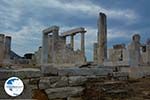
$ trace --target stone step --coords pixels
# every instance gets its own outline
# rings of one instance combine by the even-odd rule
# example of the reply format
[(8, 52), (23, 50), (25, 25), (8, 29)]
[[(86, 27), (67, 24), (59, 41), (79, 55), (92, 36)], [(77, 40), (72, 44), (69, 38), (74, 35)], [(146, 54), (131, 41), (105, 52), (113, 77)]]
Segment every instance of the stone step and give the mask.
[(54, 88), (46, 89), (45, 91), (47, 94), (49, 99), (53, 99), (66, 98), (72, 96), (78, 96), (82, 95), (82, 91), (85, 89), (82, 87), (64, 87), (60, 88)]
[(101, 76), (105, 76), (113, 72), (113, 69), (111, 68), (103, 68), (105, 67), (101, 68), (74, 68), (76, 67), (72, 68), (57, 68), (52, 66), (54, 65), (48, 65), (46, 66), (41, 66), (41, 70), (43, 74), (48, 75), (53, 75), (58, 76), (56, 75), (63, 76), (87, 76), (94, 75)]
[(35, 68), (22, 68), (24, 69), (20, 69), (12, 70), (14, 69), (8, 70), (4, 69), (0, 70), (0, 77), (1, 75), (0, 80), (4, 80), (9, 78), (10, 77), (15, 77), (13, 76), (18, 77), (22, 79), (27, 78), (31, 78), (38, 77), (42, 76), (42, 74), (40, 70)]

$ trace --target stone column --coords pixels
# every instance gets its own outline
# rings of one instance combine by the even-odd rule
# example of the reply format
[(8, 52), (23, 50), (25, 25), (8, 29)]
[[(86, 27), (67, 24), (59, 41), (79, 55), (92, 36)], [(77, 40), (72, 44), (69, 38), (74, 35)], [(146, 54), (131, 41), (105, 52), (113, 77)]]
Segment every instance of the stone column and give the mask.
[(85, 42), (84, 37), (84, 33), (81, 33), (81, 51), (85, 56)]
[(43, 45), (42, 50), (41, 63), (42, 64), (47, 64), (48, 62), (48, 34), (43, 33), (43, 38), (42, 47)]
[(5, 59), (10, 59), (11, 47), (11, 37), (10, 36), (6, 36), (5, 39)]
[[(57, 41), (58, 37), (58, 33), (59, 27), (57, 26), (53, 26), (44, 30), (43, 31), (43, 36), (42, 49), (42, 53), (41, 57), (42, 55), (41, 60), (41, 64), (47, 64), (48, 62), (49, 56), (48, 58), (49, 53), (48, 55), (49, 49), (48, 45), (49, 47), (48, 43), (49, 44), (48, 42), (50, 41), (48, 41), (49, 37), (48, 39), (49, 35), (49, 33), (53, 33), (52, 38), (52, 54), (55, 58), (54, 54), (55, 56), (54, 52), (55, 54), (55, 44), (56, 46), (55, 42)], [(54, 59), (53, 62), (55, 59), (54, 57)]]
[(0, 34), (0, 66), (3, 62), (5, 51), (4, 38), (5, 37), (4, 34)]
[(131, 67), (138, 67), (142, 62), (142, 60), (140, 50), (141, 45), (140, 42), (140, 35), (136, 34), (135, 34), (132, 39), (133, 39), (131, 43), (128, 48), (129, 52), (129, 63)]
[(74, 50), (74, 35), (72, 33), (70, 41), (72, 50)]
[(107, 61), (107, 26), (106, 22), (107, 24), (106, 19), (106, 15), (104, 13), (100, 13), (99, 15), (98, 26), (98, 64), (103, 64), (106, 59)]
[(58, 33), (59, 29), (56, 29), (52, 31), (52, 35), (53, 33), (52, 38), (52, 63), (58, 62), (56, 60), (56, 58), (57, 54), (56, 56), (57, 52), (57, 45)]

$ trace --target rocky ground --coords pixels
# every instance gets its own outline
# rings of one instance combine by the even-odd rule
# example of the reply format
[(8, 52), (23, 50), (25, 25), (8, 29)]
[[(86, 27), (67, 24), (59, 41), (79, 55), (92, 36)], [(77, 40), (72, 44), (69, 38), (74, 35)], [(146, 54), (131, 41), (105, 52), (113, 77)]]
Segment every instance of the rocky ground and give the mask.
[[(85, 84), (86, 88), (83, 92), (83, 96), (82, 94), (81, 98), (73, 99), (68, 99), (71, 100), (150, 100), (150, 77), (146, 77), (148, 78), (135, 79), (131, 79), (127, 81), (116, 81), (104, 80), (106, 81), (99, 79), (101, 80), (95, 80), (95, 79), (91, 81), (91, 80)], [(34, 99), (43, 100), (49, 100), (46, 94), (41, 90), (35, 90), (33, 97)], [(58, 99), (61, 100), (67, 100), (65, 99)]]
[(97, 82), (93, 83), (92, 81), (92, 83), (90, 82), (85, 85), (87, 85), (84, 93), (84, 97), (82, 97), (86, 100), (150, 100), (150, 78), (148, 77), (146, 78), (137, 79), (135, 80), (136, 79), (131, 79), (127, 81), (109, 81)]
[[(147, 73), (145, 77), (140, 78), (136, 79), (130, 79), (128, 73), (124, 72), (116, 72), (112, 69), (96, 68), (70, 68), (56, 69), (48, 66), (47, 70), (49, 70), (49, 73), (43, 74), (41, 73), (40, 69), (31, 68), (17, 69), (10, 69), (12, 70), (2, 69), (0, 71), (0, 99), (7, 98), (5, 99), (12, 98), (13, 100), (13, 97), (8, 96), (4, 90), (3, 87), (5, 80), (9, 78), (8, 77), (12, 76), (16, 76), (22, 79), (24, 83), (25, 87), (24, 92), (19, 96), (15, 98), (17, 99), (24, 98), (29, 99), (34, 98), (32, 99), (41, 100), (150, 100), (150, 78)], [(49, 69), (48, 68), (51, 68), (51, 70)]]

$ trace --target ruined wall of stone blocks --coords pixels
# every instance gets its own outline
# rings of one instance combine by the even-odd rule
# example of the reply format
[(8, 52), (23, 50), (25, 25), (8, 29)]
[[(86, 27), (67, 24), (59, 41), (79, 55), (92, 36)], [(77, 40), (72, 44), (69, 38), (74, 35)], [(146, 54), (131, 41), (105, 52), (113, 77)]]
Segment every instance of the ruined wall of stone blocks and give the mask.
[(48, 63), (52, 63), (53, 62), (52, 59), (53, 56), (52, 51), (52, 35), (49, 35), (48, 44)]
[[(69, 68), (55, 67), (52, 65), (42, 65), (44, 66), (41, 66), (42, 73), (45, 75), (42, 77), (40, 77), (39, 85), (39, 89), (44, 89), (47, 95), (50, 100), (59, 100), (57, 99), (64, 100), (87, 100), (85, 99), (84, 98), (85, 84), (89, 81), (93, 82), (91, 81), (95, 80), (96, 81), (100, 81), (102, 82), (103, 78), (105, 81), (105, 79), (111, 80), (110, 76), (111, 77), (115, 80), (127, 80), (128, 74), (128, 73), (113, 72), (114, 69), (113, 68), (105, 67), (99, 68), (95, 66), (96, 67), (90, 68), (85, 68), (71, 67)], [(50, 75), (52, 76), (49, 76)]]
[(5, 52), (5, 47), (4, 40), (5, 36), (2, 34), (0, 34), (0, 61), (1, 65), (3, 61), (5, 54), (4, 56)]
[(129, 66), (129, 56), (128, 49), (124, 48), (120, 49), (109, 48), (108, 51), (108, 61), (103, 64), (106, 66)]
[[(94, 66), (91, 68), (85, 68), (73, 67), (67, 68), (57, 67), (53, 65), (42, 65), (40, 70), (36, 68), (32, 68), (14, 69), (0, 69), (0, 95), (0, 99), (14, 99), (14, 98), (7, 95), (3, 87), (5, 80), (9, 78), (9, 77), (16, 76), (23, 80), (25, 87), (23, 93), (19, 96), (15, 97), (15, 99), (27, 99), (48, 100), (87, 100), (89, 99), (84, 99), (92, 96), (92, 94), (87, 95), (88, 93), (92, 93), (92, 92), (96, 93), (97, 89), (99, 91), (104, 88), (105, 89), (109, 89), (107, 88), (111, 89), (106, 91), (100, 92), (103, 93), (112, 92), (113, 94), (122, 93), (117, 90), (119, 89), (123, 90), (128, 88), (119, 88), (120, 81), (121, 83), (122, 81), (125, 85), (127, 81), (128, 83), (128, 78), (130, 77), (135, 78), (144, 77), (148, 75), (150, 75), (149, 71), (150, 69), (148, 66), (142, 67), (125, 67), (117, 71), (116, 71), (114, 67), (108, 67), (104, 66), (98, 67), (99, 66)], [(91, 88), (94, 90), (87, 91), (89, 90), (89, 85), (90, 87), (93, 83), (95, 88)], [(111, 87), (116, 87), (117, 85), (117, 88), (113, 88)], [(96, 94), (95, 97), (99, 97)], [(95, 99), (98, 100), (100, 99)]]
[(14, 99), (14, 97), (11, 97), (7, 95), (3, 87), (6, 80), (7, 79), (10, 77), (15, 76), (19, 78), (23, 81), (25, 87), (23, 93), (19, 96), (15, 97), (15, 99), (25, 99), (50, 100), (55, 100), (62, 99), (70, 100), (77, 99), (82, 100), (83, 92), (85, 88), (84, 84), (89, 80), (93, 79), (97, 80), (98, 79), (108, 78), (108, 73), (110, 78), (110, 76), (113, 76), (115, 78), (119, 77), (118, 76), (124, 80), (125, 79), (127, 79), (127, 75), (129, 74), (122, 73), (124, 74), (120, 74), (117, 72), (113, 72), (113, 69), (105, 68), (80, 68), (60, 68), (48, 65), (42, 65), (40, 70), (36, 68), (32, 68), (14, 69), (0, 69), (0, 94), (0, 99)]
[(5, 63), (6, 64), (8, 64), (11, 57), (11, 37), (9, 36), (5, 36), (4, 34), (0, 34), (0, 63), (1, 65)]
[(141, 55), (141, 56), (143, 60), (143, 64), (146, 65), (150, 65), (150, 45), (145, 45), (145, 49), (144, 47), (145, 50), (142, 50)]
[[(97, 98), (99, 98), (99, 96), (105, 97), (105, 96), (101, 94), (110, 93), (111, 93), (118, 96), (118, 93), (129, 93), (130, 89), (128, 90), (127, 86), (126, 82), (130, 82), (128, 80), (130, 76), (133, 78), (139, 78), (144, 77), (148, 75), (150, 75), (149, 71), (150, 69), (147, 65), (147, 67), (125, 67), (120, 70), (122, 71), (116, 71), (114, 67), (108, 67), (104, 66), (98, 67), (99, 66), (94, 66), (91, 68), (84, 68), (74, 67), (66, 68), (58, 67), (51, 65), (42, 65), (40, 70), (36, 68), (32, 68), (14, 69), (0, 69), (0, 99), (14, 99), (14, 97), (11, 97), (7, 95), (3, 87), (6, 80), (10, 77), (15, 76), (20, 78), (23, 82), (25, 87), (23, 93), (15, 98), (16, 99), (26, 99), (47, 100), (90, 100), (86, 98), (92, 98), (93, 96)], [(126, 85), (118, 85), (121, 83), (126, 84)], [(93, 85), (93, 88), (90, 87)], [(97, 99), (95, 100), (99, 100), (101, 99)], [(106, 89), (106, 91), (103, 90)]]
[(93, 48), (93, 59), (94, 63), (97, 63), (98, 59), (97, 54), (98, 56), (98, 43), (94, 43)]
[(128, 62), (129, 60), (129, 54), (128, 49), (123, 49), (123, 61), (124, 61)]
[(75, 51), (70, 48), (69, 49), (66, 45), (66, 39), (63, 37), (59, 36), (57, 39), (56, 41), (55, 39), (54, 45), (54, 49), (52, 46), (52, 36), (50, 36), (49, 39), (49, 45), (48, 50), (49, 48), (48, 53), (48, 63), (63, 64), (81, 64), (85, 62), (85, 57), (81, 51), (79, 50), (80, 51)]
[[(142, 46), (140, 49), (133, 45), (136, 45), (134, 44), (131, 46), (130, 44), (126, 50), (126, 48), (122, 48), (118, 47), (117, 48), (121, 48), (119, 49), (114, 49), (116, 48), (117, 47), (113, 48), (108, 49), (108, 62), (105, 62), (105, 65), (111, 65), (108, 63), (112, 62), (110, 63), (114, 64), (115, 67), (116, 65), (116, 64), (120, 62), (121, 63), (126, 65), (130, 65), (132, 66), (133, 64), (137, 64), (134, 66), (138, 66), (149, 65), (150, 55), (149, 45), (144, 45), (144, 51)], [(123, 62), (125, 63), (122, 63)]]
[(114, 62), (117, 61), (123, 61), (123, 50), (121, 49), (114, 50), (116, 49), (114, 49), (110, 49), (109, 52), (110, 56), (109, 54), (109, 60)]
[(41, 63), (41, 59), (42, 47), (38, 47), (40, 48), (38, 50), (34, 52), (34, 54), (32, 58), (32, 63), (35, 65), (40, 65)]

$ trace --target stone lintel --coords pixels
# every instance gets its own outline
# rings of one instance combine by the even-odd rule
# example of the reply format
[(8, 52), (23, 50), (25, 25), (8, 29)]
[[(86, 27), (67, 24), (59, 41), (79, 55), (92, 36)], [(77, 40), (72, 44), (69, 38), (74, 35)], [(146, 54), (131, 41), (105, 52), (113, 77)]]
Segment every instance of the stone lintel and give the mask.
[(59, 27), (57, 26), (51, 26), (51, 27), (44, 29), (43, 32), (45, 34), (51, 33), (51, 32), (59, 30)]
[(86, 31), (86, 29), (82, 27), (80, 27), (78, 28), (72, 29), (68, 31), (61, 33), (61, 36), (69, 36), (73, 34), (74, 35), (78, 33), (85, 33)]

